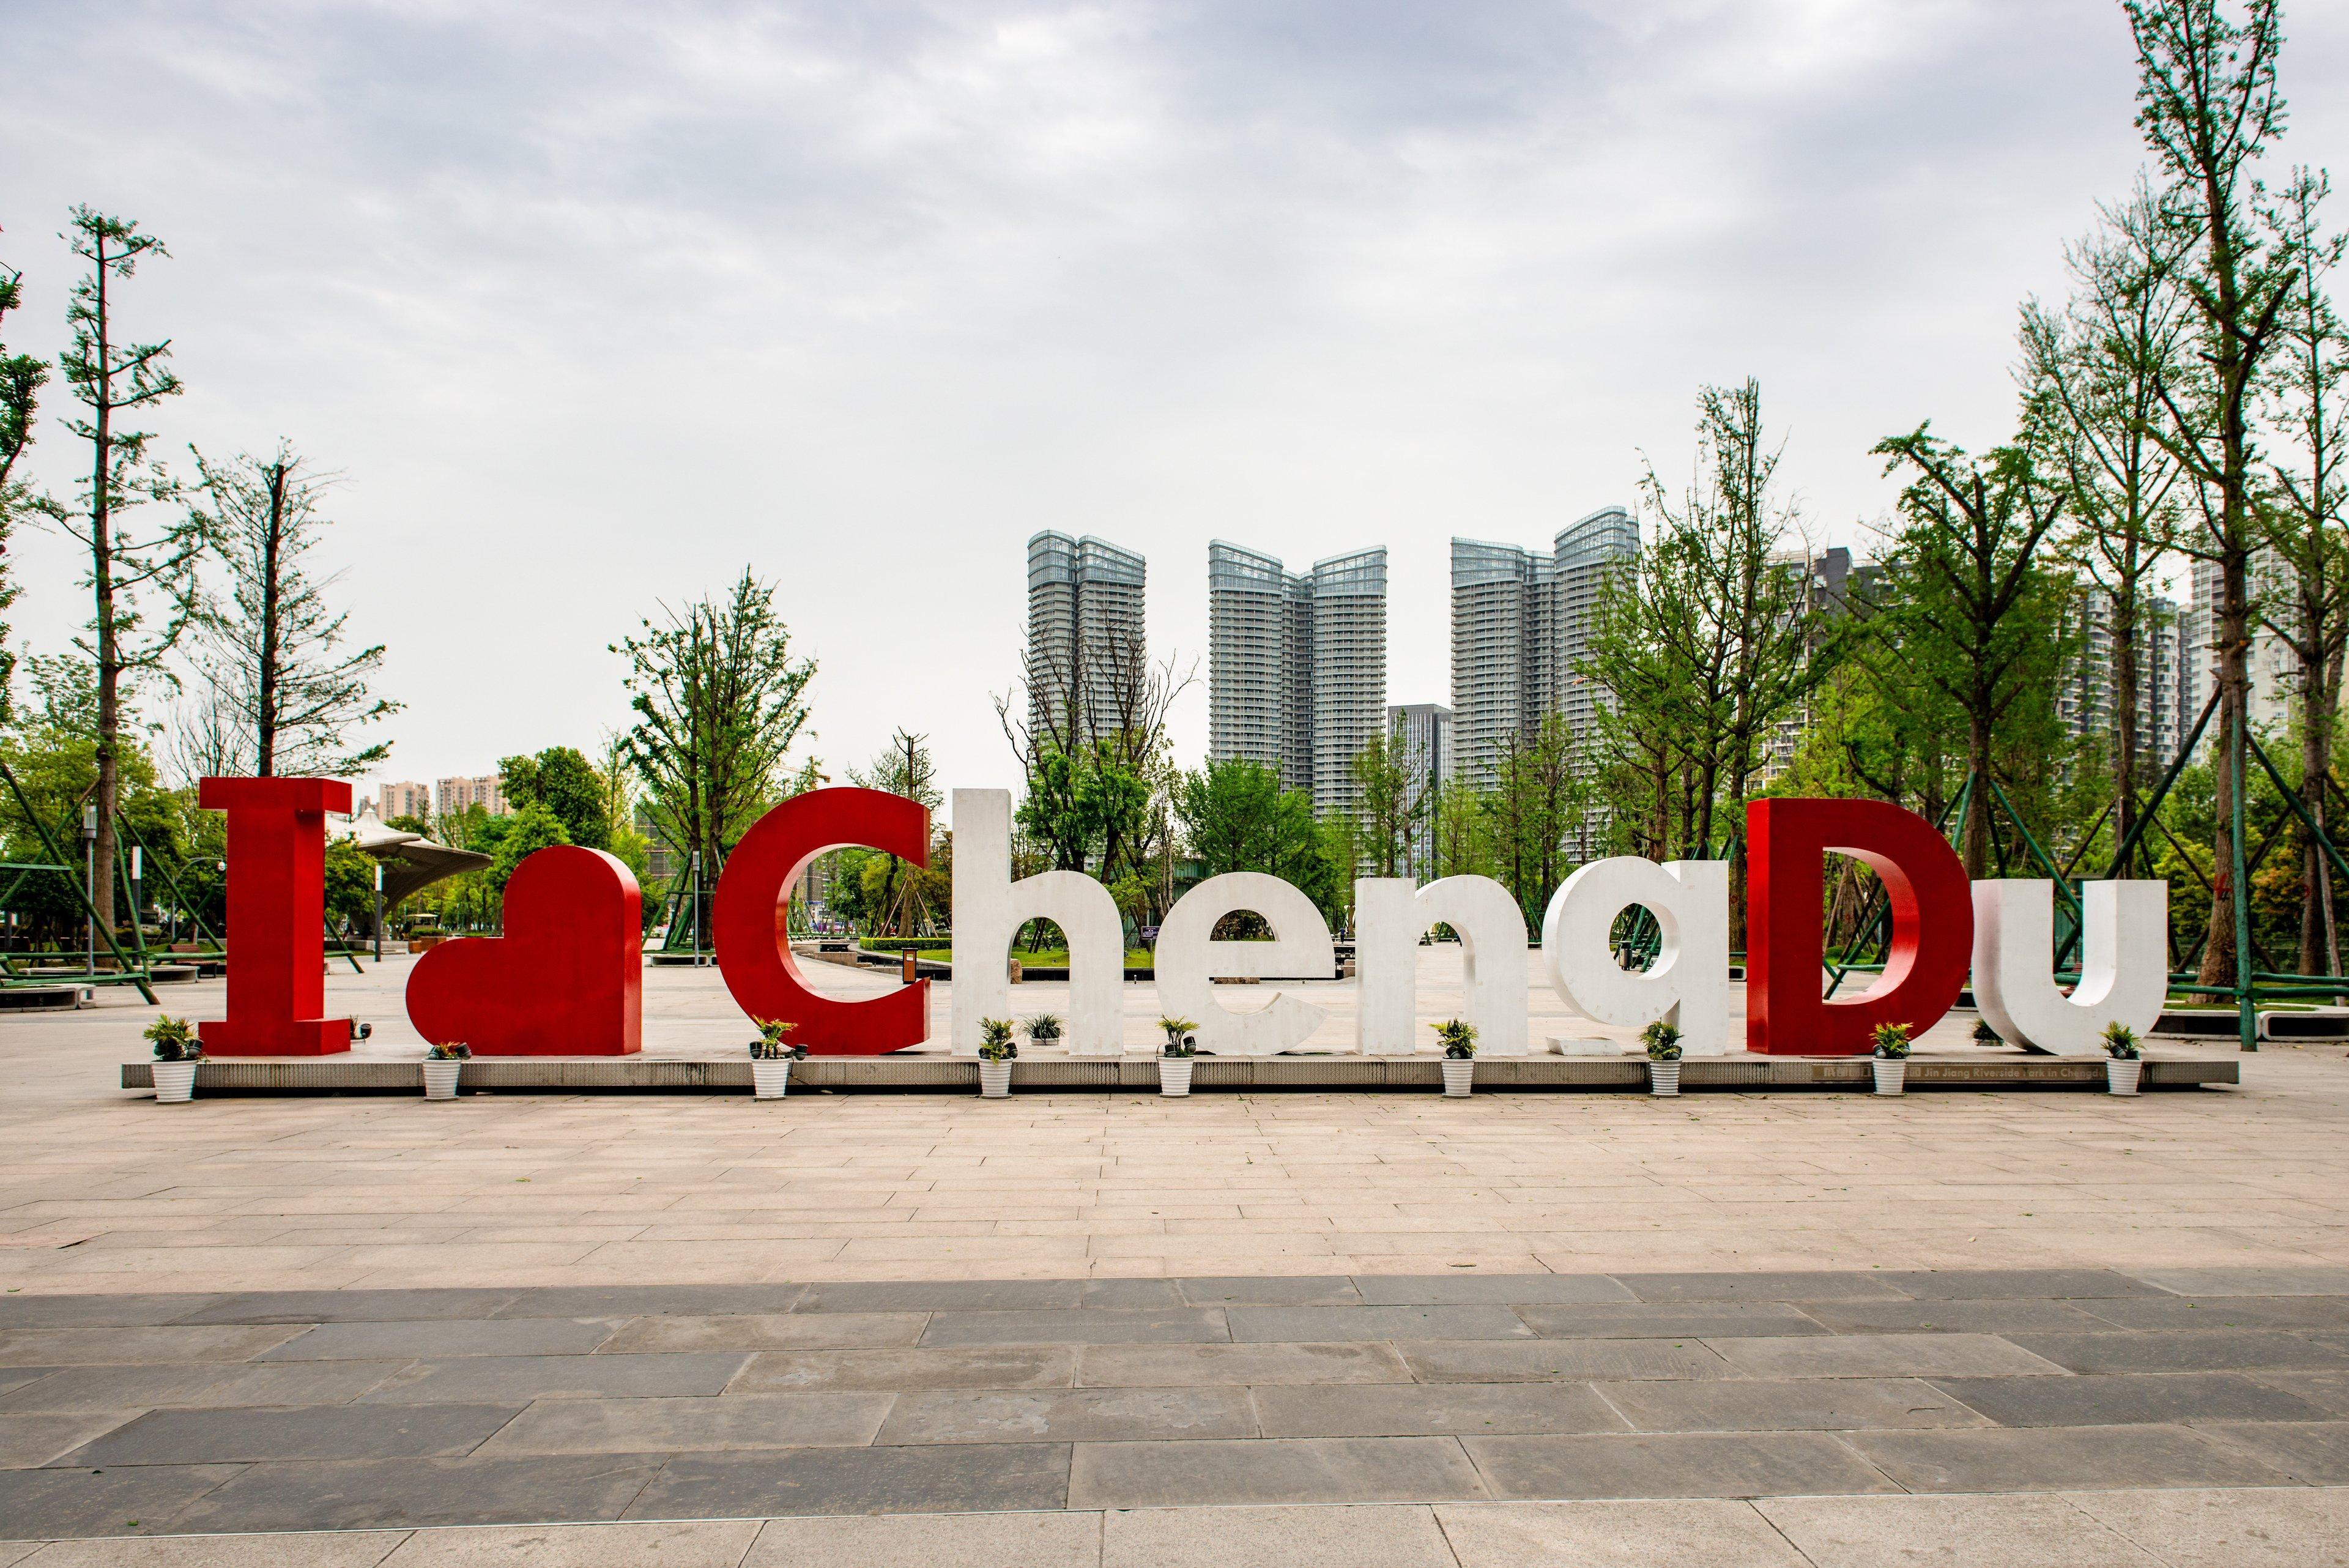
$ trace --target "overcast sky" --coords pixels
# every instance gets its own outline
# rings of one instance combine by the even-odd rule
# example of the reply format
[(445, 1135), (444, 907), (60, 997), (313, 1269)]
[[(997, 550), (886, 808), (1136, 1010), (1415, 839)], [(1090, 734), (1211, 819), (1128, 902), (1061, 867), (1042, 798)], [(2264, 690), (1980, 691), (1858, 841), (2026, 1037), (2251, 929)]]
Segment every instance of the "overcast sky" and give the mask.
[[(1014, 676), (1024, 625), (1024, 540), (1040, 527), (1100, 535), (1148, 555), (1152, 642), (1201, 666), (1175, 732), (1186, 763), (1205, 749), (1206, 542), (1221, 535), (1302, 563), (1370, 544), (1391, 549), (1389, 701), (1449, 701), (1447, 540), (1455, 534), (1544, 546), (1562, 523), (1633, 495), (1645, 453), (1674, 484), (1686, 475), (1697, 385), (1758, 376), (1815, 543), (1861, 545), (1892, 494), (1868, 446), (1922, 420), (1970, 446), (2009, 433), (2016, 302), (2063, 289), (2061, 250), (2138, 167), (2128, 35), (2115, 0), (1573, 0), (1545, 5), (1349, 3), (633, 5), (11, 0), (0, 30), (0, 260), (26, 275), (10, 347), (56, 353), (70, 262), (57, 234), (75, 201), (139, 220), (171, 247), (123, 293), (127, 329), (170, 339), (189, 391), (151, 420), (165, 452), (265, 450), (281, 436), (344, 475), (330, 546), (360, 637), (389, 645), (381, 691), (406, 703), (388, 777), (432, 779), (556, 743), (589, 749), (627, 718), (614, 642), (660, 606), (720, 588), (745, 566), (774, 584), (799, 649), (817, 659), (812, 749), (838, 780), (902, 726), (931, 735), (948, 784), (1011, 784), (1017, 773), (988, 701)], [(2301, 2), (2289, 14), (2287, 160), (2348, 163), (2349, 8)], [(57, 651), (87, 613), (62, 540), (17, 542), (19, 640)], [(49, 419), (33, 477), (62, 491), (82, 461)]]

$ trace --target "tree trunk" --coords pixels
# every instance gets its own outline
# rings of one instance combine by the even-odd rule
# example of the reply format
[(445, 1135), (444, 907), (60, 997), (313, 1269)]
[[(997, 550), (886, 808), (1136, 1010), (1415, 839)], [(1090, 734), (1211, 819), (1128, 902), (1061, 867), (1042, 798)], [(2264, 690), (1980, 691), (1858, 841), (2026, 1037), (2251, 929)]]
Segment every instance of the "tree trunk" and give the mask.
[[(2116, 705), (2114, 769), (2116, 845), (2127, 843), (2137, 820), (2136, 794), (2138, 784), (2138, 746), (2136, 726), (2138, 706), (2139, 672), (2137, 639), (2138, 614), (2136, 581), (2131, 578), (2125, 592), (2112, 596), (2111, 634), (2115, 640), (2115, 701)], [(2130, 875), (2124, 865), (2116, 871), (2123, 878)]]
[(102, 238), (96, 243), (96, 379), (92, 389), (93, 462), (91, 501), (92, 580), (95, 603), (98, 702), (95, 873), (88, 890), (99, 929), (111, 935), (115, 919), (113, 864), (117, 848), (116, 822), (119, 785), (119, 756), (120, 663), (117, 635), (110, 531), (111, 379), (107, 259)]
[(277, 726), (277, 689), (279, 682), (279, 560), (285, 497), (285, 464), (273, 463), (268, 472), (269, 512), (265, 540), (262, 617), (262, 641), (257, 687), (257, 775), (267, 778), (274, 775), (274, 742)]
[[(2237, 754), (2238, 715), (2245, 713), (2248, 693), (2248, 550), (2230, 547), (2221, 561), (2221, 594), (2214, 636), (2220, 702), (2215, 718), (2220, 731), (2215, 752), (2212, 896), (2199, 982), (2205, 985), (2236, 985), (2237, 958), (2233, 911), (2235, 845), (2232, 826), (2239, 761)], [(2242, 536), (2230, 530), (2230, 540)]]
[(1961, 831), (1961, 857), (1969, 880), (1984, 880), (1988, 875), (1992, 793), (1991, 779), (1991, 725), (1987, 712), (1978, 711), (1969, 718), (1968, 759), (1972, 787), (1967, 796), (1967, 810)]
[[(2328, 821), (2325, 797), (2332, 720), (2325, 642), (2329, 618), (2323, 602), (2307, 603), (2304, 597), (2302, 612), (2299, 682), (2302, 726), (2302, 806), (2321, 831)], [(2332, 975), (2339, 972), (2330, 919), (2330, 863), (2321, 841), (2302, 828), (2303, 894), (2298, 972), (2306, 975)]]

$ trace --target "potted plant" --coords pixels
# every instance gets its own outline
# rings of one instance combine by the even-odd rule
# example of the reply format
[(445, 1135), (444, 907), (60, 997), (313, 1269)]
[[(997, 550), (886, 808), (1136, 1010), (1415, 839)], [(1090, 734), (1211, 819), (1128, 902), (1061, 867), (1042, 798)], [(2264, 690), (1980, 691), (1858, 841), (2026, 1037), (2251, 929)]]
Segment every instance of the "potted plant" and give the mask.
[(1005, 1097), (1009, 1094), (1012, 1064), (1018, 1050), (1013, 1024), (1008, 1020), (982, 1019), (978, 1071), (982, 1097)]
[(456, 1097), (462, 1064), (471, 1057), (470, 1046), (462, 1042), (434, 1044), (429, 1049), (422, 1067), (425, 1095), (428, 1100), (445, 1100)]
[(1905, 1023), (1887, 1023), (1877, 1026), (1872, 1033), (1874, 1059), (1872, 1063), (1875, 1094), (1881, 1096), (1899, 1096), (1904, 1093), (1906, 1069), (1910, 1051), (1910, 1026)]
[(1646, 1050), (1651, 1094), (1661, 1098), (1679, 1096), (1682, 1051), (1681, 1029), (1668, 1022), (1658, 1020), (1646, 1026), (1640, 1036)]
[(2107, 1054), (2106, 1072), (2108, 1092), (2114, 1095), (2135, 1096), (2139, 1093), (2143, 1063), (2141, 1047), (2135, 1031), (2116, 1021), (2107, 1026), (2103, 1034), (2103, 1045)]
[(782, 1037), (797, 1025), (781, 1020), (753, 1020), (760, 1031), (760, 1038), (750, 1044), (755, 1099), (777, 1099), (786, 1097), (791, 1064), (807, 1057), (806, 1046), (788, 1044)]
[(1185, 1097), (1190, 1093), (1196, 1046), (1195, 1036), (1190, 1033), (1196, 1025), (1189, 1020), (1161, 1018), (1160, 1023), (1166, 1034), (1160, 1063), (1161, 1095), (1169, 1097)]
[(1060, 1015), (1046, 1012), (1030, 1016), (1024, 1021), (1025, 1031), (1030, 1044), (1040, 1047), (1057, 1045), (1064, 1035), (1064, 1022)]
[(160, 1103), (183, 1103), (191, 1100), (197, 1067), (202, 1059), (202, 1047), (192, 1025), (187, 1020), (160, 1015), (144, 1031), (144, 1038), (151, 1043), (154, 1064), (151, 1070), (156, 1101)]
[(1434, 1025), (1437, 1039), (1443, 1049), (1442, 1071), (1444, 1095), (1448, 1097), (1466, 1097), (1472, 1093), (1476, 1033), (1475, 1027), (1455, 1017)]

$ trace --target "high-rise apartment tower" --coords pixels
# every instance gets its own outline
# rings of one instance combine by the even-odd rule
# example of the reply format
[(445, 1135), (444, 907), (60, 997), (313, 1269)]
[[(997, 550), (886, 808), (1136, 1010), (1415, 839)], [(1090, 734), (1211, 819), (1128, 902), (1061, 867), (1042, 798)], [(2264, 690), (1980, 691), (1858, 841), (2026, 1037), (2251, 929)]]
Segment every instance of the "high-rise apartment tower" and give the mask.
[(1385, 711), (1386, 571), (1383, 547), (1320, 560), (1309, 573), (1288, 574), (1278, 558), (1218, 540), (1209, 545), (1210, 759), (1255, 759), (1278, 768), (1286, 787), (1310, 790), (1317, 813), (1353, 810), (1357, 801), (1351, 762), (1383, 722)]
[(1077, 538), (1048, 529), (1029, 540), (1028, 675), (1030, 730), (1040, 743), (1079, 745), (1117, 732), (1130, 719), (1124, 709), (1138, 691), (1148, 658), (1144, 610), (1146, 565), (1143, 556), (1092, 535)]

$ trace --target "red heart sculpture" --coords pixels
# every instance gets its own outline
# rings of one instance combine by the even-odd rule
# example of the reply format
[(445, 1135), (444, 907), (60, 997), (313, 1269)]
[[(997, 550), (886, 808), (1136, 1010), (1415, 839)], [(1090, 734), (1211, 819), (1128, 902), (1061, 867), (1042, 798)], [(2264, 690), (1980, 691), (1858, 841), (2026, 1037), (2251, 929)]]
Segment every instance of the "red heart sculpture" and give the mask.
[(640, 1050), (642, 980), (641, 897), (635, 878), (624, 863), (604, 851), (565, 845), (541, 849), (525, 857), (512, 875), (504, 897), (503, 937), (454, 940), (427, 951), (413, 969), (404, 994), (410, 1023), (430, 1043), (463, 1042), (480, 1055), (618, 1055)]

